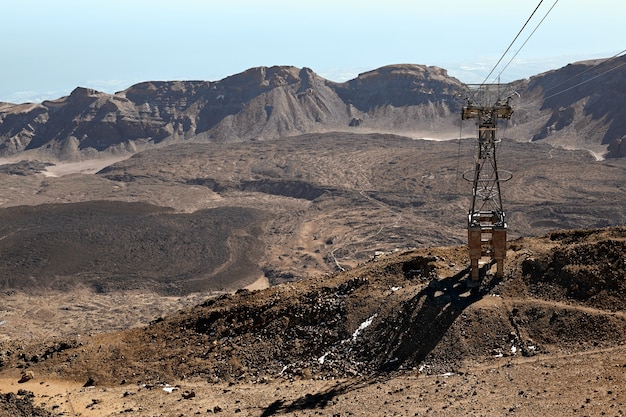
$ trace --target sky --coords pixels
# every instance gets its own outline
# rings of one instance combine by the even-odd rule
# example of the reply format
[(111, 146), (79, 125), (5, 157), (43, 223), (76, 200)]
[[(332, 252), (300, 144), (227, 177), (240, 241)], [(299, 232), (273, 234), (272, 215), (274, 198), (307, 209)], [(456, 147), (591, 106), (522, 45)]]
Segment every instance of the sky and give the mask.
[(79, 86), (113, 94), (141, 81), (201, 80), (216, 81), (258, 66), (287, 65), (310, 68), (322, 77), (339, 82), (346, 81), (360, 74), (386, 65), (404, 63), (432, 65), (447, 69), (449, 74), (466, 83), (481, 83), (502, 56), (538, 4), (539, 8), (492, 76), (499, 75), (502, 82), (525, 78), (581, 60), (614, 56), (626, 48), (626, 2), (622, 0), (498, 0), (317, 0), (313, 1), (257, 0), (3, 0), (0, 17), (0, 101), (17, 103), (34, 102), (63, 97)]

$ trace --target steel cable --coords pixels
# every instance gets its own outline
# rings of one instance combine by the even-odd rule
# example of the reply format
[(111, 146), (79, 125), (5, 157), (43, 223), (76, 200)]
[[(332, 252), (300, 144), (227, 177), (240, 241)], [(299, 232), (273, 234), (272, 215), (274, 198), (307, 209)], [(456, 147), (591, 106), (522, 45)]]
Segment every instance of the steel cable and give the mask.
[(524, 47), (537, 30), (547, 17), (554, 7), (555, 7), (559, 0), (555, 0), (554, 4), (549, 9), (541, 20), (533, 30), (524, 42), (521, 47), (517, 50), (513, 56), (506, 65), (500, 72), (495, 79), (499, 79), (502, 74), (508, 67), (519, 53)]
[(506, 55), (521, 34), (536, 12), (542, 4), (543, 0), (540, 0), (539, 4), (536, 7), (513, 40), (507, 48), (500, 58), (481, 84), (484, 85)]

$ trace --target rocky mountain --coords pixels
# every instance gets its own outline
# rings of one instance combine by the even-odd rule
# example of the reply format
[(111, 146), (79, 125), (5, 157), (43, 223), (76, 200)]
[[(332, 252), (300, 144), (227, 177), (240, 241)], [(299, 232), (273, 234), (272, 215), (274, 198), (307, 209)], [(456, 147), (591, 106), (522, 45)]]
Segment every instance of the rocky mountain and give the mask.
[(189, 139), (225, 142), (258, 139), (271, 139), (310, 132), (341, 131), (359, 126), (366, 129), (423, 129), (426, 124), (435, 127), (454, 118), (459, 106), (455, 96), (464, 86), (440, 68), (415, 65), (396, 65), (362, 74), (355, 80), (340, 84), (323, 79), (308, 68), (301, 69), (290, 67), (253, 68), (216, 82), (196, 81), (144, 82), (112, 95), (78, 87), (69, 96), (39, 104), (5, 105), (0, 111), (0, 155), (5, 156), (29, 150), (47, 151), (50, 158), (73, 159), (97, 156), (101, 152), (115, 153), (132, 151), (149, 144)]
[(595, 150), (599, 153), (606, 152), (606, 157), (626, 157), (626, 122), (624, 106), (624, 97), (626, 97), (626, 55), (604, 60), (592, 60), (579, 62), (520, 81), (513, 84), (521, 95), (519, 106), (515, 107), (514, 125), (509, 134), (518, 138), (525, 134), (527, 138), (533, 141), (543, 141), (569, 148), (588, 149)]
[[(198, 81), (144, 82), (112, 95), (79, 87), (66, 97), (37, 104), (3, 105), (0, 109), (0, 157), (30, 150), (54, 159), (69, 160), (130, 152), (160, 143), (194, 139), (218, 142), (272, 139), (306, 133), (337, 131), (372, 131), (420, 136), (436, 136), (455, 137), (458, 133), (458, 113), (466, 86), (439, 67), (406, 64), (388, 66), (361, 74), (355, 79), (342, 83), (331, 82), (314, 73), (311, 69), (282, 66), (253, 68), (216, 82)], [(625, 57), (613, 59), (581, 62), (510, 84), (522, 97), (514, 103), (516, 113), (508, 135), (519, 140), (547, 140), (566, 147), (591, 149), (611, 157), (625, 156), (626, 148), (622, 143), (626, 130), (622, 115), (626, 78)]]

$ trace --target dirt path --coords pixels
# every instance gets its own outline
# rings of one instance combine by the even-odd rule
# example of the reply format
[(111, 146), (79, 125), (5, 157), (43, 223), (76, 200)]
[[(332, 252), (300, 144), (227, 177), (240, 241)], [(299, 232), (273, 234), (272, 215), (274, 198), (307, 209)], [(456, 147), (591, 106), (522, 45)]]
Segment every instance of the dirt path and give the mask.
[(620, 311), (611, 311), (590, 307), (588, 306), (576, 305), (555, 301), (551, 301), (534, 298), (526, 298), (506, 297), (505, 300), (509, 305), (520, 304), (526, 305), (530, 304), (534, 304), (546, 307), (559, 308), (564, 309), (584, 312), (595, 315), (608, 315), (626, 319), (626, 312)]

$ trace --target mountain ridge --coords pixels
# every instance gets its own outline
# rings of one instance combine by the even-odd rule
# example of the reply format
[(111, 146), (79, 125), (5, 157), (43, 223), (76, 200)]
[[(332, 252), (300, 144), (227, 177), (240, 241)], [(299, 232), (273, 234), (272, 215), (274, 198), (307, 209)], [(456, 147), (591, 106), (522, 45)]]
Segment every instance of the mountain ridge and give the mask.
[[(126, 154), (161, 144), (192, 140), (219, 142), (262, 140), (333, 131), (386, 132), (416, 137), (430, 136), (450, 139), (457, 135), (460, 123), (458, 115), (466, 85), (439, 67), (413, 64), (396, 64), (361, 73), (354, 79), (341, 83), (326, 80), (310, 69), (290, 66), (255, 67), (217, 81), (145, 81), (113, 94), (103, 93), (79, 86), (68, 96), (35, 104), (3, 105), (0, 109), (0, 157), (15, 157), (22, 153), (35, 153), (40, 159), (73, 160), (95, 158), (113, 154)], [(620, 92), (626, 88), (626, 69), (619, 70), (625, 57), (600, 61), (584, 61), (511, 83), (520, 94), (532, 101), (514, 103), (515, 114), (507, 134), (518, 140), (541, 140), (567, 147), (592, 149), (611, 157), (626, 156), (624, 141), (626, 126), (620, 119), (623, 97)], [(600, 75), (609, 68), (614, 72), (608, 81)]]

